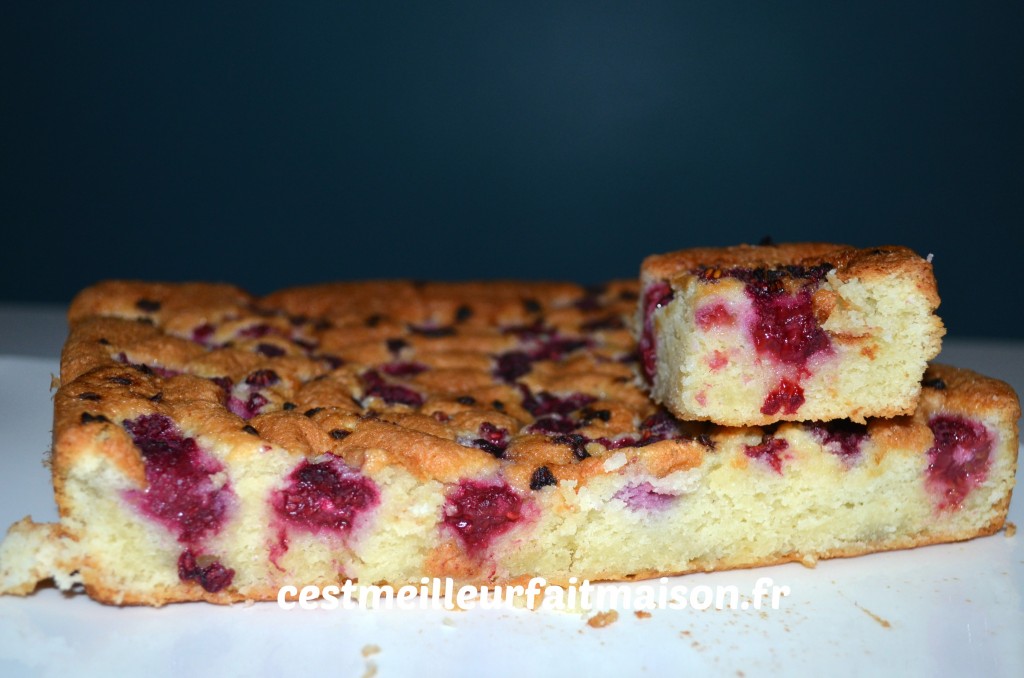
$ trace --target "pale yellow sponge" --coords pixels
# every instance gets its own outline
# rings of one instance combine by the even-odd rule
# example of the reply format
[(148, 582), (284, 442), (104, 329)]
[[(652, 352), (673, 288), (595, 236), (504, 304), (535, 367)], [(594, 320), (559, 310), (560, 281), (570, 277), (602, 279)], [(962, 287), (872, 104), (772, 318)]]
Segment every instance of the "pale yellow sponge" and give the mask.
[(931, 264), (906, 248), (893, 246), (870, 249), (824, 244), (790, 244), (696, 249), (649, 257), (642, 265), (642, 290), (636, 328), (639, 338), (642, 369), (653, 397), (683, 419), (709, 421), (729, 426), (763, 425), (779, 421), (827, 421), (844, 417), (861, 423), (868, 417), (889, 417), (912, 412), (919, 396), (921, 378), (928, 362), (939, 353), (944, 327), (934, 312), (939, 302)]

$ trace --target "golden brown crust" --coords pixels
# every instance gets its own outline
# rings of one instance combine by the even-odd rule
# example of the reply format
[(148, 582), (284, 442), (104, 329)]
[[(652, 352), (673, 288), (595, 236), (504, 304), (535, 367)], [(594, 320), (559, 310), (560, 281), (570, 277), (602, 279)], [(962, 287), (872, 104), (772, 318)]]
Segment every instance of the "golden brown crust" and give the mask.
[[(637, 386), (630, 365), (620, 362), (634, 350), (625, 322), (633, 310), (636, 285), (618, 281), (596, 292), (568, 284), (518, 283), (415, 284), (400, 282), (347, 283), (282, 291), (260, 300), (224, 286), (184, 285), (180, 292), (186, 300), (217, 309), (222, 327), (205, 318), (194, 328), (175, 324), (178, 311), (191, 317), (194, 309), (177, 298), (174, 285), (113, 282), (83, 292), (73, 306), (73, 326), (62, 359), (62, 386), (56, 397), (55, 437), (56, 467), (61, 469), (97, 430), (111, 429), (102, 442), (112, 461), (138, 483), (142, 479), (138, 454), (118, 423), (145, 413), (162, 412), (177, 421), (192, 422), (213, 437), (235, 436), (248, 424), (268, 442), (311, 458), (331, 451), (346, 456), (374, 450), (379, 463), (398, 463), (417, 476), (444, 481), (497, 470), (497, 460), (475, 444), (485, 423), (508, 432), (503, 474), (522, 480), (544, 465), (558, 478), (586, 479), (581, 473), (601, 473), (600, 464), (579, 464), (568, 433), (582, 435), (587, 441), (643, 438), (643, 422), (658, 411)], [(854, 268), (914, 256), (902, 247), (880, 252), (813, 244), (729, 248), (721, 263), (803, 261), (829, 256)], [(948, 380), (949, 390), (926, 389), (925, 398), (948, 400), (948, 406), (976, 410), (1017, 401), (1004, 383), (954, 368), (935, 366), (928, 373)], [(384, 380), (418, 394), (423, 403), (417, 407), (380, 399), (368, 391), (365, 374), (395, 365), (415, 366), (419, 372)], [(550, 357), (532, 360), (512, 384), (494, 376), (502, 355), (526, 352), (545, 342), (570, 342)], [(530, 413), (523, 404), (546, 393), (563, 398), (584, 394), (588, 403), (560, 414)], [(152, 324), (115, 317), (86, 317), (83, 308), (123, 314), (148, 298), (162, 305)], [(249, 422), (229, 411), (226, 400), (256, 391), (267, 401)], [(357, 355), (344, 344), (347, 329), (367, 362), (334, 366), (323, 355)], [(669, 472), (656, 446), (635, 447), (661, 475)], [(249, 390), (244, 381), (262, 370), (273, 370), (276, 383)], [(180, 334), (193, 332), (209, 324), (219, 345), (205, 345)], [(720, 435), (722, 430), (697, 424), (689, 434)], [(230, 395), (214, 380), (225, 378), (242, 391)], [(690, 250), (689, 263), (722, 250)], [(603, 445), (584, 442), (586, 454), (607, 454)], [(516, 433), (543, 419), (541, 431), (523, 436)], [(260, 346), (275, 346), (282, 355), (263, 356)], [(882, 435), (912, 435), (896, 425)], [(495, 324), (496, 308), (509, 322)], [(330, 436), (341, 428), (347, 436), (343, 441)]]
[(221, 313), (252, 303), (253, 297), (231, 285), (208, 283), (165, 283), (121, 280), (103, 281), (79, 293), (72, 302), (68, 315), (69, 323), (73, 325), (83, 318), (102, 316), (117, 317), (129, 319), (159, 320), (168, 315), (183, 313), (191, 315), (204, 314), (211, 320), (218, 320)]
[(382, 322), (433, 322), (444, 324), (456, 321), (461, 306), (473, 309), (473, 314), (462, 321), (471, 326), (492, 326), (496, 322), (506, 324), (527, 321), (531, 316), (529, 303), (525, 307), (523, 301), (534, 302), (542, 311), (565, 306), (581, 296), (583, 291), (579, 286), (566, 283), (506, 281), (453, 283), (395, 281), (333, 283), (293, 288), (273, 293), (261, 300), (263, 305), (280, 309), (289, 314), (333, 318), (337, 320), (354, 319), (358, 321), (380, 315)]
[(997, 416), (1008, 422), (1017, 422), (1021, 415), (1021, 409), (1017, 395), (1010, 385), (1000, 380), (982, 375), (972, 371), (938, 363), (932, 363), (924, 375), (922, 397), (925, 401), (923, 408), (932, 411), (950, 410), (974, 412), (991, 416)]
[(762, 246), (745, 244), (727, 247), (693, 248), (648, 256), (643, 262), (641, 268), (645, 276), (669, 280), (680, 274), (688, 273), (700, 267), (719, 268), (773, 268), (786, 265), (817, 264), (831, 260), (853, 249), (845, 245), (822, 243), (789, 243)]
[(908, 248), (900, 246), (888, 246), (860, 249), (845, 245), (821, 243), (789, 243), (768, 245), (742, 245), (720, 248), (694, 248), (665, 254), (653, 255), (645, 259), (640, 270), (645, 283), (658, 279), (672, 281), (681, 276), (685, 276), (700, 268), (723, 268), (770, 269), (786, 266), (814, 267), (826, 263), (831, 264), (839, 278), (844, 281), (855, 278), (866, 281), (896, 273), (912, 278), (933, 307), (938, 307), (939, 300), (931, 264)]
[(383, 421), (366, 421), (342, 442), (338, 453), (350, 460), (356, 459), (354, 455), (361, 452), (366, 455), (363, 465), (367, 472), (372, 473), (386, 467), (401, 465), (417, 477), (433, 479), (442, 482), (455, 482), (461, 477), (472, 477), (498, 469), (497, 460), (482, 451), (462, 446), (452, 440), (412, 430)]
[[(635, 283), (614, 282), (597, 291), (562, 283), (436, 283), (421, 285), (405, 282), (344, 283), (281, 291), (260, 300), (227, 286), (176, 285), (113, 281), (82, 292), (71, 306), (71, 331), (62, 360), (62, 386), (58, 394), (55, 433), (58, 468), (70, 463), (89, 435), (82, 417), (93, 427), (113, 425), (111, 461), (137, 481), (141, 478), (139, 455), (117, 423), (155, 411), (215, 439), (231, 437), (248, 425), (267, 441), (310, 458), (329, 452), (362, 457), (370, 450), (376, 463), (398, 463), (417, 476), (445, 480), (497, 470), (495, 457), (473, 445), (484, 423), (514, 433), (538, 419), (523, 407), (523, 387), (493, 376), (502, 354), (549, 348), (553, 353), (533, 361), (520, 382), (537, 394), (596, 393), (609, 422), (596, 418), (584, 427), (588, 435), (610, 437), (629, 433), (655, 409), (632, 385), (632, 369), (619, 361), (633, 349), (625, 323), (635, 302)], [(367, 372), (385, 373), (389, 365), (415, 366), (411, 374), (381, 378), (423, 398), (419, 407), (376, 397), (367, 384)], [(243, 400), (254, 391), (267, 402), (248, 420), (230, 412), (229, 399)], [(529, 464), (565, 464), (568, 446), (544, 442), (548, 455), (529, 455)], [(245, 381), (268, 369), (275, 375), (273, 384), (249, 388)], [(343, 442), (330, 437), (339, 426), (352, 435)]]

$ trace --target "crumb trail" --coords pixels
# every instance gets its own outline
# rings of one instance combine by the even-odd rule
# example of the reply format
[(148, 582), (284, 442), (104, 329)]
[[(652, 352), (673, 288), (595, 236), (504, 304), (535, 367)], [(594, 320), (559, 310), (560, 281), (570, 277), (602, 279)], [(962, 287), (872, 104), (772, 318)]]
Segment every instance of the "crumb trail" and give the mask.
[(602, 628), (608, 626), (617, 621), (618, 617), (618, 612), (614, 610), (603, 612), (599, 612), (587, 620), (587, 624), (593, 628)]
[(856, 603), (854, 603), (856, 607), (862, 611), (878, 623), (881, 627), (886, 628), (891, 628), (891, 623), (887, 620), (876, 614)]

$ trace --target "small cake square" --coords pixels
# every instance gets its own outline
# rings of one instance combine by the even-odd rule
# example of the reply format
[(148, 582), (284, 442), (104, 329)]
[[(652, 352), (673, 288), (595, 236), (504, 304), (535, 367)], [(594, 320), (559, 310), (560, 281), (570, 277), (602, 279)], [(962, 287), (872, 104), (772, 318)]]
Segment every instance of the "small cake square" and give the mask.
[(682, 419), (708, 421), (731, 426), (765, 425), (779, 421), (824, 421), (845, 418), (861, 423), (868, 417), (889, 417), (912, 413), (920, 393), (920, 382), (928, 361), (938, 355), (945, 327), (934, 312), (939, 302), (931, 263), (905, 247), (890, 246), (864, 250), (842, 245), (807, 243), (694, 249), (647, 257), (641, 268), (642, 293), (636, 326), (643, 375), (649, 383), (651, 395)]

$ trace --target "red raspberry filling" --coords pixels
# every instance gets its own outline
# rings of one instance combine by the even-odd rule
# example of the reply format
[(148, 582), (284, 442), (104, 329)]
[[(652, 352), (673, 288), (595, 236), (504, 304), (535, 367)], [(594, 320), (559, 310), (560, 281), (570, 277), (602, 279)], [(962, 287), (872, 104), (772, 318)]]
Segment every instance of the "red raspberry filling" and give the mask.
[(848, 465), (852, 465), (860, 456), (862, 444), (868, 437), (867, 425), (863, 424), (857, 424), (848, 420), (837, 420), (829, 422), (809, 424), (809, 430), (826, 450), (838, 456)]
[(288, 477), (289, 483), (287, 487), (275, 493), (271, 501), (277, 515), (289, 525), (310, 532), (319, 534), (324, 532), (345, 533), (350, 532), (358, 517), (379, 503), (379, 493), (375, 483), (347, 465), (339, 457), (318, 463), (302, 462)]
[(520, 391), (523, 395), (522, 405), (529, 413), (535, 417), (535, 421), (526, 430), (533, 433), (561, 434), (570, 433), (581, 426), (583, 422), (573, 415), (595, 401), (596, 397), (582, 393), (572, 393), (564, 398), (544, 391), (534, 394), (525, 384), (520, 384)]
[(457, 534), (466, 550), (473, 554), (478, 554), (486, 550), (495, 539), (509, 530), (522, 518), (523, 502), (519, 495), (506, 484), (492, 485), (474, 481), (464, 481), (448, 494), (443, 522)]
[(755, 317), (750, 326), (751, 337), (758, 352), (769, 356), (783, 364), (804, 367), (811, 356), (830, 349), (830, 340), (815, 318), (810, 290), (804, 289), (794, 293), (787, 293), (780, 288), (747, 284), (747, 293), (754, 303)]
[(402, 404), (417, 408), (425, 402), (422, 395), (408, 387), (387, 382), (376, 370), (369, 370), (360, 375), (365, 397), (377, 397), (389, 404)]
[(258, 392), (252, 392), (246, 400), (243, 400), (239, 397), (235, 395), (229, 395), (226, 401), (226, 407), (229, 411), (243, 419), (247, 420), (251, 419), (260, 413), (263, 407), (269, 402), (267, 398)]
[[(795, 368), (797, 379), (785, 378), (766, 397), (760, 412), (767, 415), (795, 414), (806, 401), (798, 379), (811, 373), (806, 366), (812, 356), (832, 351), (830, 339), (819, 323), (814, 311), (813, 292), (832, 268), (831, 264), (824, 263), (815, 267), (789, 266), (772, 269), (733, 268), (726, 270), (710, 268), (700, 269), (694, 272), (704, 281), (713, 284), (725, 276), (743, 281), (754, 312), (747, 325), (751, 340), (757, 353), (783, 366)], [(705, 330), (725, 320), (724, 307), (713, 305), (697, 312), (697, 323)], [(787, 286), (786, 280), (800, 281)]]
[(201, 450), (193, 438), (183, 436), (173, 421), (165, 415), (154, 414), (123, 422), (124, 426), (141, 452), (144, 461), (147, 486), (146, 490), (130, 490), (126, 497), (145, 514), (161, 523), (175, 534), (180, 543), (194, 545), (221, 529), (234, 495), (228, 483), (216, 487), (210, 477), (222, 471), (223, 467), (218, 461)]
[(215, 560), (204, 566), (202, 566), (192, 550), (187, 550), (180, 555), (178, 562), (178, 568), (179, 578), (183, 581), (195, 581), (201, 585), (204, 590), (213, 593), (220, 591), (230, 585), (234, 575), (234, 570), (224, 567), (219, 561)]
[(992, 435), (984, 424), (954, 415), (936, 415), (927, 422), (934, 435), (934, 444), (928, 451), (927, 487), (940, 498), (939, 509), (958, 509), (971, 491), (984, 481), (991, 463), (991, 454), (994, 444)]
[(648, 381), (652, 381), (656, 372), (657, 348), (654, 333), (654, 325), (653, 316), (656, 311), (671, 302), (674, 296), (674, 292), (668, 282), (660, 281), (647, 288), (643, 296), (643, 326), (639, 344), (642, 369)]
[(130, 490), (125, 497), (144, 514), (162, 524), (176, 535), (178, 541), (189, 546), (179, 557), (178, 570), (180, 580), (197, 582), (208, 592), (215, 593), (229, 586), (234, 576), (234, 570), (224, 567), (217, 559), (203, 566), (199, 565), (195, 554), (203, 540), (221, 529), (235, 496), (227, 483), (217, 487), (210, 477), (224, 470), (219, 462), (202, 451), (194, 439), (182, 435), (173, 420), (164, 415), (152, 414), (125, 421), (123, 425), (142, 455), (147, 483), (146, 490)]
[(777, 438), (766, 438), (760, 444), (753, 446), (745, 446), (745, 454), (749, 457), (760, 461), (767, 464), (777, 473), (782, 475), (782, 460), (781, 453), (785, 451), (788, 447), (788, 443), (785, 439)]
[(651, 483), (645, 482), (624, 487), (617, 492), (614, 497), (621, 500), (633, 511), (645, 510), (650, 511), (658, 511), (663, 510), (671, 506), (678, 495), (658, 492)]
[(768, 394), (760, 411), (766, 415), (776, 415), (781, 409), (784, 414), (795, 414), (805, 401), (804, 392), (799, 383), (789, 379), (783, 379), (778, 387)]
[(703, 306), (696, 311), (695, 319), (698, 326), (702, 331), (707, 331), (715, 327), (725, 327), (733, 325), (735, 318), (725, 305), (720, 303), (716, 303)]
[(478, 447), (499, 458), (502, 458), (509, 443), (509, 433), (506, 429), (498, 427), (489, 422), (483, 422), (479, 429), (479, 437), (473, 441), (474, 446)]

